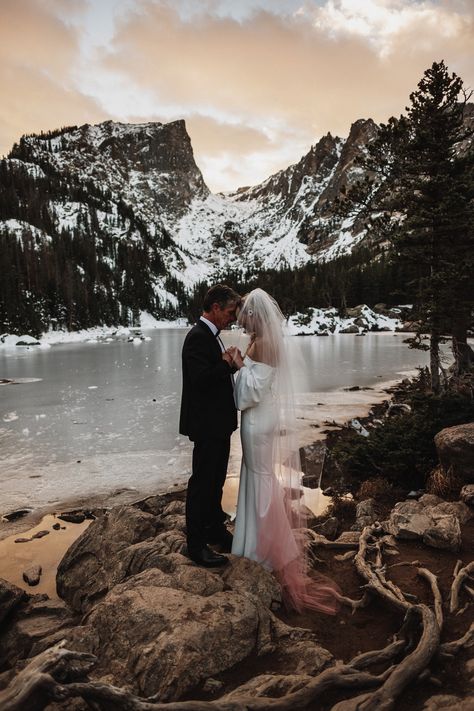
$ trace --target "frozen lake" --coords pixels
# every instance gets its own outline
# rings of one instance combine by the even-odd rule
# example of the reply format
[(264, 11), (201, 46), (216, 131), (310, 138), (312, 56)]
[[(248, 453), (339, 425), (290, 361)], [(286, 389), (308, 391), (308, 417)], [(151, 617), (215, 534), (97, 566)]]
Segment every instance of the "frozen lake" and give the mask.
[[(2, 459), (0, 475), (1, 496), (0, 515), (21, 507), (46, 507), (81, 496), (101, 496), (127, 487), (143, 493), (162, 491), (174, 483), (187, 481), (190, 467), (191, 443), (177, 433), (181, 382), (180, 351), (187, 329), (161, 329), (142, 332), (151, 339), (137, 344), (121, 340), (54, 345), (49, 349), (0, 349), (0, 377), (21, 381), (17, 384), (0, 385), (0, 444)], [(399, 378), (427, 361), (426, 353), (411, 350), (402, 342), (406, 334), (375, 333), (360, 337), (347, 335), (292, 337), (292, 348), (301, 351), (302, 359), (295, 358), (295, 363), (303, 363), (299, 382), (306, 399), (313, 397), (315, 405), (321, 395), (355, 385), (366, 386)], [(226, 343), (239, 343), (234, 332), (223, 335)], [(239, 468), (234, 459), (233, 469)]]

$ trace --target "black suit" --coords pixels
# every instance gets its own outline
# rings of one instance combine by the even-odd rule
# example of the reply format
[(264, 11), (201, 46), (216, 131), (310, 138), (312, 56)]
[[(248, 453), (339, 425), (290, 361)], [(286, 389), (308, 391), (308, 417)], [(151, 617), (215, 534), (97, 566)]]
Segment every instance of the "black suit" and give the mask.
[(226, 475), (230, 446), (230, 436), (237, 426), (237, 414), (234, 401), (231, 377), (233, 370), (222, 358), (222, 351), (218, 340), (206, 324), (200, 319), (186, 336), (183, 346), (182, 357), (183, 383), (179, 433), (186, 435), (194, 442), (192, 475), (188, 484), (186, 511), (188, 549), (189, 553), (198, 552), (210, 538), (219, 537), (225, 516), (221, 506), (222, 491)]

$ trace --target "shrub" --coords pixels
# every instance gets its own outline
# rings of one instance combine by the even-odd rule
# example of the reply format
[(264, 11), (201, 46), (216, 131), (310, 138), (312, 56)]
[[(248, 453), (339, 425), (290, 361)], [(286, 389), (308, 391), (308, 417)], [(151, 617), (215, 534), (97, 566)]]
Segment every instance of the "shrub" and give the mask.
[(355, 491), (364, 480), (378, 478), (387, 479), (390, 483), (409, 489), (422, 487), (428, 474), (437, 464), (437, 455), (434, 440), (435, 434), (444, 428), (467, 422), (474, 421), (474, 401), (458, 394), (449, 394), (436, 396), (415, 391), (407, 398), (412, 409), (411, 413), (388, 418), (380, 425), (372, 429), (369, 437), (362, 437), (355, 432), (348, 432), (347, 436), (337, 441), (332, 450), (331, 455), (341, 471), (344, 479)]

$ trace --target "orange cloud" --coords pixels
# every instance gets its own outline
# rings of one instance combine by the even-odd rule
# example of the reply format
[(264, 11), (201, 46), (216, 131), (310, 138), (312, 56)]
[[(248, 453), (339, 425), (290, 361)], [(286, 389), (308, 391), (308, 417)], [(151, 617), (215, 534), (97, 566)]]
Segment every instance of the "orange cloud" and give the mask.
[(0, 30), (0, 91), (3, 98), (0, 104), (0, 155), (7, 154), (13, 144), (22, 134), (52, 129), (61, 126), (108, 119), (106, 112), (99, 107), (95, 100), (83, 94), (72, 84), (71, 75), (77, 63), (80, 50), (77, 32), (63, 22), (57, 13), (75, 8), (79, 11), (83, 5), (82, 1), (67, 3), (63, 0), (27, 0), (20, 2), (13, 0), (2, 0)]
[[(441, 7), (439, 19), (452, 17), (451, 33), (445, 25), (436, 27), (436, 5), (431, 5), (430, 23), (423, 14), (409, 17), (389, 34), (389, 51), (384, 52), (367, 35), (354, 32), (329, 32), (327, 27), (317, 26), (313, 13), (282, 17), (262, 11), (243, 22), (208, 14), (194, 15), (188, 22), (168, 3), (143, 0), (132, 14), (122, 19), (114, 39), (113, 51), (103, 58), (104, 67), (128, 78), (136, 87), (154, 95), (157, 106), (181, 106), (183, 115), (195, 111), (223, 122), (240, 123), (273, 138), (273, 148), (292, 135), (296, 143), (311, 136), (308, 146), (327, 131), (346, 136), (351, 123), (358, 118), (370, 116), (377, 121), (385, 121), (390, 115), (402, 112), (424, 71), (434, 60), (445, 59), (452, 70), (458, 70), (468, 83), (474, 79), (472, 44), (473, 21), (471, 15), (454, 16)], [(242, 155), (243, 146), (241, 140), (222, 146), (222, 154)], [(207, 140), (211, 152), (217, 150), (214, 137), (202, 135), (198, 140), (200, 154), (205, 153)], [(409, 5), (401, 0), (368, 0), (368, 4), (400, 7)], [(268, 155), (271, 146), (262, 141), (261, 152)], [(248, 152), (255, 151), (255, 146), (249, 144)]]

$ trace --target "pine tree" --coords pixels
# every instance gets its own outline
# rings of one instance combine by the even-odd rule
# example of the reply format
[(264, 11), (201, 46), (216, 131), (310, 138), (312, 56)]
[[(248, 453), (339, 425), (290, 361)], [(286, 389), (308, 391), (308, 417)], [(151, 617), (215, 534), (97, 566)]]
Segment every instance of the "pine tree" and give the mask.
[[(465, 106), (470, 96), (464, 89), (462, 79), (450, 73), (442, 60), (432, 65), (424, 74), (416, 91), (410, 95), (411, 104), (398, 119), (392, 117), (387, 124), (381, 126), (378, 137), (369, 146), (369, 154), (363, 165), (373, 176), (357, 186), (352, 195), (346, 195), (349, 206), (356, 197), (359, 202), (365, 201), (368, 211), (381, 210), (383, 214), (371, 224), (372, 231), (391, 241), (400, 260), (409, 266), (416, 286), (418, 330), (411, 340), (411, 346), (429, 350), (432, 388), (435, 393), (440, 392), (442, 367), (440, 357), (440, 345), (446, 332), (452, 332), (456, 374), (471, 366), (471, 351), (465, 338), (474, 302), (474, 296), (471, 276), (474, 264), (473, 204), (474, 200), (473, 151), (466, 148), (473, 133), (464, 123)], [(423, 341), (423, 333), (429, 333), (429, 347)]]

